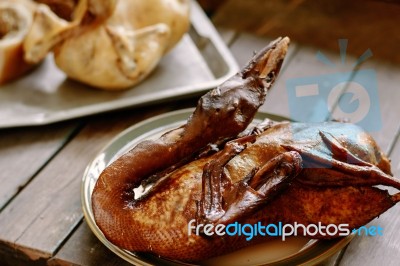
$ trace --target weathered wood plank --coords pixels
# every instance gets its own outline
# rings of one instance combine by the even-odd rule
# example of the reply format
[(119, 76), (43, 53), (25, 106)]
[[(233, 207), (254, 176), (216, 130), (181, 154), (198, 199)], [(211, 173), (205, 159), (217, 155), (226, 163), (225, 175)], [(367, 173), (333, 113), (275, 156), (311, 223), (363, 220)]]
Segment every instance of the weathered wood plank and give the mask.
[(70, 123), (60, 123), (53, 125), (41, 127), (5, 129), (0, 130), (0, 168), (2, 169), (0, 173), (0, 210), (4, 207), (7, 202), (15, 196), (48, 161), (65, 143), (74, 131), (78, 124), (69, 122)]
[[(294, 43), (295, 48), (292, 54), (289, 54), (288, 60), (274, 87), (271, 91), (264, 105), (261, 110), (274, 113), (296, 119), (296, 114), (303, 111), (302, 109), (298, 110), (291, 109), (289, 102), (294, 99), (295, 95), (289, 94), (288, 87), (288, 81), (296, 79), (309, 79), (310, 83), (314, 82), (313, 79), (325, 75), (336, 72), (338, 70), (319, 61), (316, 56), (319, 50), (311, 47), (307, 47)], [(326, 55), (334, 62), (340, 61), (340, 57), (334, 53), (325, 52)], [(312, 112), (321, 113), (321, 116), (329, 117), (327, 109), (319, 110), (316, 105)], [(297, 100), (301, 101), (303, 100), (299, 99)]]
[(10, 246), (18, 252), (22, 252), (31, 259), (50, 258), (82, 218), (80, 195), (80, 188), (81, 178), (87, 164), (106, 143), (120, 131), (136, 122), (159, 113), (167, 111), (172, 107), (154, 108), (154, 112), (148, 108), (144, 110), (145, 115), (139, 114), (144, 111), (139, 109), (134, 112), (115, 113), (99, 116), (79, 133), (30, 183), (22, 192), (17, 195), (13, 200), (0, 214), (0, 245), (5, 246)]
[[(355, 69), (353, 65), (357, 59), (348, 55), (344, 64), (342, 64), (339, 52), (335, 54), (325, 51), (324, 53), (334, 65), (330, 66), (323, 63), (316, 59), (317, 50), (312, 48), (303, 47), (297, 46), (290, 58), (274, 88), (271, 92), (262, 110), (290, 117), (288, 98), (285, 83), (286, 79), (301, 77), (312, 77), (320, 75), (350, 72)], [(399, 84), (397, 67), (376, 63), (371, 66), (376, 71), (378, 82), (380, 109), (382, 116), (383, 127), (380, 131), (371, 133), (385, 152), (389, 147), (389, 145), (395, 134), (400, 122), (395, 116), (400, 113), (396, 104), (396, 100), (400, 99), (400, 91), (396, 89), (395, 84)], [(240, 63), (240, 60), (245, 61), (240, 57), (246, 52), (242, 49), (249, 49), (249, 47), (261, 47), (260, 40), (266, 39), (246, 34), (241, 34), (231, 47), (232, 51)], [(334, 265), (340, 262), (341, 254), (337, 254), (337, 256), (326, 262), (326, 265)], [(399, 215), (396, 213), (390, 214), (396, 210), (391, 210), (389, 213), (382, 216), (385, 222), (392, 220), (393, 215)], [(367, 248), (367, 252), (363, 252), (363, 256), (369, 254), (373, 251)], [(345, 255), (347, 260), (352, 261), (352, 255)], [(371, 68), (370, 64), (366, 63), (361, 67)], [(360, 265), (369, 260), (365, 259)], [(358, 245), (351, 243), (352, 247)], [(350, 247), (349, 254), (353, 251)], [(388, 230), (394, 229), (388, 226)]]
[[(400, 125), (400, 121), (397, 114), (400, 113), (400, 106), (396, 103), (400, 97), (400, 91), (398, 89), (400, 69), (396, 66), (374, 60), (370, 60), (360, 65), (359, 70), (370, 69), (376, 73), (378, 98), (367, 99), (360, 94), (359, 103), (364, 104), (370, 100), (371, 104), (379, 103), (379, 114), (382, 123), (382, 127), (370, 132), (373, 136), (383, 151), (388, 151)], [(385, 229), (387, 235), (376, 237), (371, 237), (361, 236), (352, 241), (343, 256), (341, 264), (348, 265), (374, 265), (380, 262), (384, 258), (385, 262), (384, 265), (397, 265), (398, 253), (400, 250), (400, 235), (396, 229), (400, 224), (400, 219), (396, 218), (400, 213), (397, 205), (379, 218), (371, 222), (370, 225), (379, 225)], [(400, 156), (397, 150), (400, 145), (394, 148), (391, 156), (393, 165), (393, 171), (396, 177), (400, 177)], [(356, 76), (354, 82), (358, 77)]]
[[(376, 85), (374, 84), (369, 89), (370, 92), (377, 91), (378, 98), (364, 94), (357, 93), (359, 104), (358, 111), (362, 105), (371, 105), (366, 107), (368, 111), (374, 105), (378, 105), (376, 110), (371, 112), (372, 115), (365, 124), (371, 128), (371, 134), (380, 146), (386, 153), (400, 125), (400, 119), (397, 117), (400, 112), (400, 104), (397, 103), (400, 99), (400, 67), (377, 61), (372, 59), (373, 58), (360, 65), (359, 72), (355, 71), (356, 75), (353, 79), (356, 83), (359, 78), (364, 79), (366, 73), (360, 71), (367, 70), (371, 70), (376, 76)], [(375, 122), (375, 116), (379, 117), (381, 121), (381, 127)], [(340, 100), (344, 102), (346, 100)]]
[(131, 265), (112, 253), (106, 246), (101, 243), (91, 231), (87, 224), (83, 222), (68, 240), (68, 241), (56, 255), (48, 261), (48, 265), (85, 265), (117, 265), (126, 266)]
[[(392, 266), (399, 265), (400, 257), (400, 231), (398, 230), (400, 226), (400, 206), (398, 205), (392, 208), (378, 218), (371, 222), (369, 225), (374, 226), (379, 226), (383, 228), (383, 236), (357, 236), (349, 245), (339, 265), (363, 265), (367, 266), (380, 265), (387, 265)], [(392, 170), (395, 177), (400, 178), (400, 142), (397, 138), (397, 142), (392, 150), (391, 156), (390, 157), (392, 161)], [(393, 189), (389, 189), (390, 193), (396, 193), (397, 191)]]
[(391, 62), (400, 63), (400, 54), (396, 52), (400, 39), (399, 28), (395, 26), (400, 15), (400, 5), (398, 1), (368, 1), (358, 0), (348, 1), (344, 0), (327, 2), (314, 0), (291, 0), (275, 1), (253, 0), (228, 0), (219, 9), (213, 17), (215, 25), (234, 29), (240, 31), (245, 31), (260, 35), (275, 36), (284, 34), (290, 36), (296, 43), (316, 47), (324, 47), (332, 51), (336, 51), (336, 40), (340, 38), (348, 38), (349, 42), (353, 44), (350, 50), (355, 57), (363, 54), (366, 43), (376, 57)]
[[(297, 43), (291, 43), (288, 54), (285, 60), (280, 74), (273, 88), (268, 95), (265, 104), (259, 109), (262, 111), (282, 115), (288, 117), (292, 117), (293, 110), (289, 109), (289, 97), (293, 97), (293, 95), (288, 95), (287, 84), (288, 80), (299, 78), (309, 78), (311, 82), (322, 75), (336, 74), (345, 71), (352, 71), (354, 68), (352, 62), (357, 59), (347, 55), (347, 61), (343, 65), (339, 53), (335, 53), (324, 51), (323, 54), (329, 59), (332, 64), (327, 64), (317, 58), (318, 49), (311, 47), (302, 46)], [(260, 49), (270, 42), (273, 38), (261, 37), (245, 33), (241, 33), (234, 41), (230, 48), (233, 54), (240, 65), (244, 65), (249, 59), (249, 55), (250, 51), (256, 51)], [(329, 118), (328, 110), (324, 110), (326, 118)], [(318, 109), (314, 109), (318, 112), (322, 112)]]
[[(350, 243), (349, 247), (343, 254), (343, 259), (338, 255), (336, 259), (332, 259), (328, 264), (331, 265), (341, 262), (345, 265), (376, 265), (381, 259), (382, 251), (388, 259), (384, 265), (398, 265), (393, 260), (393, 254), (397, 255), (400, 250), (400, 244), (398, 240), (400, 236), (395, 228), (400, 225), (400, 219), (395, 219), (400, 214), (396, 207), (384, 214), (378, 219), (373, 221), (368, 225), (379, 225), (385, 228), (387, 232), (393, 232), (386, 236), (373, 238), (364, 236), (358, 237)], [(379, 100), (377, 98), (370, 99), (372, 104), (378, 100), (380, 105), (379, 114), (382, 120), (382, 128), (371, 133), (383, 151), (387, 151), (400, 125), (400, 120), (396, 118), (400, 111), (400, 107), (396, 102), (400, 97), (400, 90), (397, 90), (399, 79), (399, 69), (392, 65), (372, 61), (362, 64), (360, 69), (371, 69), (375, 71), (377, 79), (377, 85)], [(337, 117), (337, 110), (333, 112), (333, 118), (339, 119), (347, 117)], [(358, 99), (360, 104), (365, 103), (367, 99), (362, 97)], [(354, 58), (348, 58), (347, 62), (356, 62)], [(359, 76), (353, 76), (353, 81), (357, 81)], [(343, 65), (343, 71), (349, 68)], [(345, 100), (341, 99), (339, 104)], [(395, 164), (397, 159), (394, 159)]]

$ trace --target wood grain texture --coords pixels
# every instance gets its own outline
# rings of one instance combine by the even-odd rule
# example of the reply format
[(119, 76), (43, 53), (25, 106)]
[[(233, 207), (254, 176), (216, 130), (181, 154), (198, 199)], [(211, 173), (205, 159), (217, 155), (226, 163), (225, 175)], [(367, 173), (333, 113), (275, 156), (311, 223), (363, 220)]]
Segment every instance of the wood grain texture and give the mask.
[[(398, 204), (370, 223), (369, 225), (381, 226), (383, 229), (383, 236), (357, 236), (349, 245), (339, 265), (359, 266), (357, 265), (369, 266), (382, 265), (395, 266), (399, 265), (400, 259), (400, 205)], [(392, 170), (395, 177), (400, 178), (400, 143), (398, 140), (391, 155), (392, 163)], [(399, 191), (389, 190), (394, 193)]]
[[(395, 206), (369, 224), (369, 226), (380, 226), (384, 228), (384, 235), (375, 237), (367, 236), (358, 236), (351, 242), (346, 250), (341, 252), (342, 257), (338, 256), (336, 260), (328, 265), (333, 265), (337, 264), (342, 265), (398, 265), (400, 258), (399, 252), (400, 250), (400, 233), (398, 229), (400, 226), (400, 206)], [(378, 95), (378, 99), (374, 98), (370, 99), (372, 104), (379, 104), (379, 113), (382, 123), (382, 127), (370, 132), (384, 152), (389, 151), (400, 126), (400, 119), (397, 118), (400, 111), (400, 105), (397, 103), (400, 98), (399, 81), (400, 68), (394, 65), (388, 64), (384, 62), (375, 60), (369, 60), (360, 65), (357, 70), (369, 69), (373, 70), (376, 74)], [(392, 169), (395, 177), (400, 178), (400, 143), (398, 142), (390, 155), (392, 162)], [(363, 104), (368, 100), (363, 97), (359, 99), (359, 104)], [(338, 117), (335, 110), (332, 116), (337, 119), (346, 118), (344, 117)], [(355, 63), (355, 60), (350, 58), (346, 61)], [(358, 77), (355, 75), (352, 81), (356, 81)], [(396, 190), (390, 189), (391, 193), (396, 193)], [(345, 101), (342, 98), (339, 103)]]
[[(275, 113), (290, 117), (287, 92), (285, 88), (285, 81), (290, 78), (303, 77), (310, 77), (333, 73), (349, 72), (356, 70), (354, 64), (357, 60), (356, 56), (348, 55), (343, 65), (339, 53), (339, 46), (336, 53), (325, 50), (323, 52), (326, 56), (336, 67), (332, 67), (324, 64), (316, 59), (317, 49), (296, 44), (295, 48), (290, 55), (279, 78), (262, 108), (263, 111)], [(378, 239), (367, 237), (357, 237), (351, 244), (347, 251), (342, 251), (326, 261), (323, 265), (338, 265), (341, 261), (345, 265), (377, 265), (382, 259), (381, 252), (386, 257), (384, 265), (398, 265), (400, 246), (399, 242), (400, 234), (396, 228), (400, 227), (399, 210), (398, 206), (393, 208), (371, 223), (371, 225), (381, 225), (388, 232), (394, 232)], [(382, 121), (382, 128), (377, 131), (371, 133), (384, 151), (388, 151), (400, 124), (398, 117), (400, 111), (397, 102), (400, 98), (400, 90), (398, 90), (399, 78), (400, 73), (398, 67), (375, 59), (360, 64), (359, 69), (373, 69), (376, 73), (380, 110)], [(247, 49), (259, 49), (269, 38), (261, 37), (242, 32), (230, 48), (240, 65), (244, 63), (246, 59), (244, 55)], [(392, 158), (394, 171), (399, 177), (400, 173), (400, 153), (396, 149), (400, 150), (400, 143), (393, 150)], [(344, 117), (335, 117), (336, 111), (332, 118), (346, 118)], [(360, 98), (361, 103), (366, 99)], [(364, 45), (365, 50), (369, 48)]]
[[(259, 110), (292, 118), (293, 111), (289, 107), (289, 97), (294, 97), (288, 95), (287, 84), (288, 80), (300, 78), (308, 78), (312, 79), (324, 75), (335, 74), (339, 72), (352, 71), (354, 67), (352, 62), (356, 62), (356, 58), (348, 55), (346, 64), (342, 64), (339, 52), (335, 53), (325, 50), (321, 51), (328, 58), (334, 66), (323, 63), (317, 57), (318, 49), (301, 45), (295, 42), (292, 42), (278, 78), (275, 84), (267, 96), (265, 104)], [(258, 51), (272, 40), (273, 38), (262, 37), (247, 33), (240, 33), (230, 47), (231, 51), (240, 65), (244, 65), (248, 60), (250, 52)], [(324, 112), (327, 120), (330, 116), (327, 108)], [(316, 107), (315, 112), (322, 112)]]
[(40, 127), (7, 129), (0, 130), (0, 169), (0, 180), (1, 184), (0, 189), (0, 210), (4, 207), (6, 203), (16, 195), (24, 187), (58, 150), (62, 148), (65, 143), (79, 124), (78, 123), (61, 123), (49, 126)]
[[(288, 83), (290, 80), (303, 79), (301, 78), (310, 79), (311, 83), (315, 76), (318, 78), (323, 75), (328, 75), (332, 73), (335, 73), (340, 70), (334, 68), (319, 61), (316, 56), (319, 50), (312, 47), (309, 47), (294, 43), (294, 51), (291, 53), (288, 61), (279, 77), (277, 82), (268, 97), (264, 105), (261, 110), (269, 112), (271, 111), (275, 113), (293, 118), (294, 115), (302, 111), (291, 108), (290, 103), (290, 99), (293, 99), (294, 95), (288, 93)], [(312, 112), (318, 113), (323, 117), (329, 118), (329, 114), (328, 109), (321, 109), (316, 105), (312, 108)], [(324, 54), (334, 63), (340, 61), (340, 57), (336, 54), (324, 50)], [(310, 122), (309, 117), (302, 122)], [(322, 101), (326, 101), (326, 99), (321, 98)], [(299, 99), (297, 100), (301, 101), (303, 100)]]
[(131, 265), (112, 253), (105, 245), (101, 243), (91, 231), (87, 224), (83, 221), (78, 228), (56, 255), (48, 261), (48, 265), (52, 266), (59, 265), (84, 265), (88, 266), (103, 265), (117, 265), (126, 266)]
[[(391, 143), (397, 132), (397, 130), (400, 126), (400, 121), (399, 117), (400, 111), (400, 106), (399, 102), (400, 98), (400, 67), (397, 65), (393, 65), (378, 61), (372, 58), (360, 65), (359, 70), (371, 70), (376, 76), (376, 85), (372, 85), (371, 90), (377, 90), (378, 94), (378, 98), (370, 97), (367, 99), (361, 95), (358, 95), (360, 105), (370, 102), (373, 105), (377, 105), (377, 114), (380, 118), (382, 123), (380, 127), (375, 127), (374, 125), (376, 121), (371, 120), (366, 122), (371, 125), (372, 131), (370, 132), (385, 153), (390, 147)], [(358, 77), (362, 77), (363, 73), (355, 71), (356, 75), (353, 81), (357, 81)]]
[(234, 29), (240, 31), (244, 31), (259, 35), (269, 36), (286, 35), (290, 36), (292, 40), (303, 45), (327, 49), (333, 51), (337, 49), (336, 40), (346, 37), (353, 46), (348, 51), (356, 57), (364, 53), (366, 43), (376, 57), (389, 62), (400, 63), (400, 54), (393, 52), (397, 50), (400, 39), (400, 28), (396, 26), (400, 15), (400, 6), (397, 1), (373, 1), (355, 0), (351, 1), (341, 0), (337, 1), (299, 0), (283, 0), (275, 1), (253, 0), (227, 0), (225, 4), (221, 6), (214, 16), (213, 21), (216, 25)]
[[(68, 139), (77, 127), (76, 122), (36, 128), (0, 130), (0, 182), (0, 210), (5, 206), (0, 215), (0, 265), (58, 265), (128, 265), (98, 241), (82, 219), (80, 196), (80, 183), (83, 172), (88, 163), (107, 142), (123, 129), (147, 117), (173, 109), (194, 106), (194, 99), (165, 105), (119, 112), (89, 118), (86, 126), (66, 145)], [(359, 0), (349, 3), (341, 11), (347, 22), (337, 20), (337, 9), (343, 5), (343, 1), (333, 2), (325, 6), (316, 1), (288, 0), (280, 1), (244, 0), (226, 0), (214, 19), (224, 40), (230, 47), (239, 64), (243, 65), (254, 51), (258, 50), (279, 35), (290, 35), (292, 42), (288, 56), (280, 76), (261, 110), (290, 117), (286, 81), (291, 78), (306, 77), (352, 70), (351, 63), (367, 48), (371, 48), (375, 58), (398, 61), (400, 53), (393, 54), (399, 43), (399, 30), (394, 27), (381, 27), (393, 23), (393, 14), (397, 14), (400, 5), (389, 4), (394, 8), (388, 11), (385, 18), (368, 23), (353, 15), (357, 8), (361, 14), (366, 7), (374, 6), (376, 11), (383, 10), (384, 1), (370, 1), (365, 5), (361, 5)], [(396, 206), (370, 224), (384, 227), (384, 237), (357, 237), (344, 252), (343, 258), (338, 254), (326, 261), (323, 265), (381, 265), (399, 265), (400, 255), (400, 206)], [(360, 67), (374, 69), (377, 74), (380, 104), (384, 127), (373, 135), (384, 149), (388, 149), (400, 125), (398, 117), (400, 105), (396, 102), (400, 99), (398, 66), (374, 60), (365, 63)], [(338, 51), (337, 38), (349, 38), (349, 49), (351, 56), (346, 59), (347, 65), (341, 65)], [(398, 141), (391, 155), (395, 175), (400, 178), (400, 142)], [(340, 68), (332, 68), (319, 62), (315, 56), (319, 48)], [(236, 32), (233, 28), (254, 32), (265, 36)], [(380, 15), (367, 13), (368, 22)]]
[[(397, 118), (400, 111), (400, 105), (397, 103), (400, 98), (400, 90), (398, 89), (400, 69), (398, 66), (381, 61), (372, 59), (367, 61), (359, 66), (359, 70), (368, 69), (373, 70), (376, 76), (377, 82), (378, 99), (370, 99), (372, 104), (379, 103), (379, 113), (382, 123), (382, 127), (370, 132), (384, 152), (392, 150), (389, 155), (392, 161), (392, 170), (395, 177), (400, 178), (400, 145), (399, 141), (392, 147), (394, 139), (398, 133), (400, 126), (400, 119)], [(357, 236), (350, 244), (340, 261), (340, 265), (399, 265), (400, 253), (400, 233), (398, 229), (400, 226), (400, 206), (395, 206), (369, 224), (371, 226), (381, 226), (384, 230), (384, 235), (375, 237), (367, 236)], [(367, 100), (364, 97), (359, 99), (361, 104)], [(396, 190), (390, 189), (391, 193), (396, 193)], [(354, 80), (358, 78), (356, 73)], [(377, 121), (371, 121), (372, 124)]]
[(24, 254), (33, 260), (44, 258), (50, 258), (82, 219), (80, 195), (80, 186), (83, 173), (88, 163), (111, 138), (124, 129), (134, 123), (150, 116), (170, 110), (166, 107), (153, 110), (145, 109), (145, 116), (137, 112), (114, 113), (97, 117), (93, 122), (84, 127), (82, 131), (67, 145), (54, 158), (30, 183), (23, 191), (16, 196), (13, 200), (0, 214), (0, 244), (7, 245)]

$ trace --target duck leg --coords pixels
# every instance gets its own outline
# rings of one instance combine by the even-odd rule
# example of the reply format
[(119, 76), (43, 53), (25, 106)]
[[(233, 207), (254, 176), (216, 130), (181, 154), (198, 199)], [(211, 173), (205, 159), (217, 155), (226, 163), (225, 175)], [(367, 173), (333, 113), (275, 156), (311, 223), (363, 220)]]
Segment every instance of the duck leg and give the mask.
[(246, 147), (241, 142), (248, 140), (250, 136), (228, 143), (224, 150), (215, 159), (205, 166), (202, 178), (202, 198), (199, 204), (197, 215), (197, 223), (228, 224), (241, 218), (245, 218), (249, 215), (267, 204), (278, 194), (288, 187), (293, 179), (299, 174), (302, 168), (300, 155), (296, 152), (286, 152), (278, 155), (270, 160), (263, 166), (259, 169), (253, 169), (252, 174), (253, 175), (234, 185), (223, 175), (224, 167), (229, 161), (234, 156)]

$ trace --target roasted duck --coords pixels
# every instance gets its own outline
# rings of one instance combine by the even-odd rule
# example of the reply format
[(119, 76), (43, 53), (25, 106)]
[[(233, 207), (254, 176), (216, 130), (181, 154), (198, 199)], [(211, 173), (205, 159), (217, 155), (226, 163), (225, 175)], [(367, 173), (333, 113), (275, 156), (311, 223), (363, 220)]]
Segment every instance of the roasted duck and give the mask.
[[(265, 241), (268, 237), (256, 234), (249, 242), (246, 235), (227, 236), (217, 236), (218, 226), (239, 222), (243, 224), (267, 224), (281, 222), (285, 224), (347, 224), (350, 230), (364, 225), (400, 201), (400, 194), (391, 195), (374, 185), (385, 185), (400, 189), (400, 182), (391, 176), (389, 162), (371, 137), (356, 125), (335, 122), (315, 124), (266, 121), (252, 128), (248, 127), (258, 109), (276, 78), (286, 53), (289, 41), (287, 37), (273, 42), (254, 57), (242, 71), (201, 98), (194, 112), (184, 125), (163, 135), (160, 139), (142, 142), (102, 171), (92, 194), (92, 206), (96, 223), (109, 241), (122, 248), (133, 251), (154, 253), (163, 257), (185, 261), (197, 261), (230, 252), (261, 241)], [(144, 195), (137, 197), (132, 189), (152, 183), (152, 188)], [(331, 238), (340, 236), (339, 231), (328, 234), (311, 234), (311, 238)], [(204, 226), (199, 229), (198, 225), (211, 225), (213, 232)]]

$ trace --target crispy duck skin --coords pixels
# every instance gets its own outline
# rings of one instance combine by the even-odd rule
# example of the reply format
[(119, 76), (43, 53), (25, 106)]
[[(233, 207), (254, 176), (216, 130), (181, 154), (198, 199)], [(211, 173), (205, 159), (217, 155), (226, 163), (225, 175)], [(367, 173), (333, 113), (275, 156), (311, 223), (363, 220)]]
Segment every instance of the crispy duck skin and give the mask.
[(181, 127), (166, 133), (160, 139), (152, 141), (144, 141), (122, 156), (104, 170), (96, 183), (92, 197), (92, 206), (96, 222), (99, 227), (110, 241), (121, 246), (128, 247), (124, 243), (129, 239), (135, 239), (135, 231), (120, 233), (123, 228), (128, 227), (133, 223), (131, 205), (135, 203), (133, 189), (150, 176), (174, 165), (200, 152), (207, 145), (220, 142), (226, 139), (234, 137), (245, 129), (251, 122), (258, 109), (264, 101), (267, 92), (274, 82), (287, 51), (289, 38), (280, 38), (273, 42), (254, 57), (243, 70), (201, 98), (196, 109), (185, 125)]
[[(245, 236), (209, 236), (188, 231), (188, 224), (194, 220), (196, 224), (229, 224), (235, 222), (255, 224), (284, 223), (319, 224), (348, 224), (349, 229), (357, 228), (367, 223), (400, 201), (400, 194), (389, 195), (387, 191), (374, 187), (379, 184), (400, 189), (400, 182), (391, 176), (389, 160), (380, 150), (371, 136), (355, 125), (334, 122), (313, 124), (265, 121), (254, 128), (245, 130), (258, 108), (264, 100), (265, 94), (275, 79), (287, 49), (288, 39), (284, 38), (276, 41), (255, 56), (240, 73), (203, 97), (194, 112), (185, 125), (167, 133), (158, 140), (143, 142), (115, 161), (102, 172), (92, 194), (92, 206), (96, 222), (108, 240), (122, 248), (137, 252), (150, 252), (166, 258), (187, 261), (198, 261), (230, 252), (266, 240), (267, 236), (256, 236), (249, 242)], [(142, 182), (147, 182), (151, 176), (155, 184), (143, 197), (135, 199), (133, 191)], [(219, 144), (220, 150), (212, 154), (204, 152), (209, 144)], [(340, 235), (317, 235), (311, 238), (332, 238)]]

